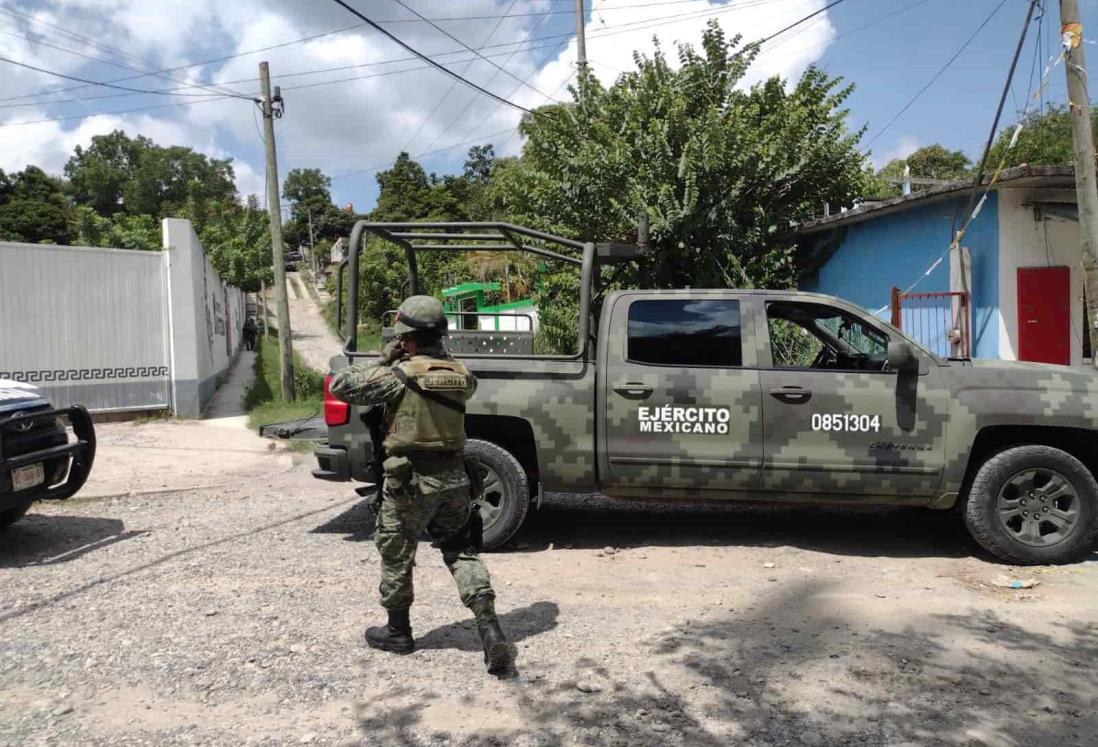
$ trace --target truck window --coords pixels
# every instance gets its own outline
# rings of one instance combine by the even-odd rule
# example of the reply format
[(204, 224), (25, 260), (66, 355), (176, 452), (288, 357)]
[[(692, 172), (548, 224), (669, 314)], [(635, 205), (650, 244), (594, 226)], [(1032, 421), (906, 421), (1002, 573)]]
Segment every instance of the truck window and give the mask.
[(883, 333), (853, 316), (833, 308), (816, 304), (779, 302), (767, 304), (767, 315), (773, 365), (780, 368), (804, 368), (865, 371), (882, 371), (887, 357), (888, 338)]
[(633, 362), (659, 365), (737, 367), (742, 365), (741, 327), (739, 300), (684, 300), (641, 300), (630, 304), (628, 318), (628, 359)]

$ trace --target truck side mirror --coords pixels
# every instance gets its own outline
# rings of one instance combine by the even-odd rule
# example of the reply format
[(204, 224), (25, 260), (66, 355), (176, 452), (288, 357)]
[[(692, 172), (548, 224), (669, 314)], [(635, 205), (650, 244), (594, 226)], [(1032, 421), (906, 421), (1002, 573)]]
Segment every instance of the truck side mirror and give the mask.
[(891, 370), (901, 374), (918, 374), (920, 366), (918, 357), (912, 347), (907, 341), (890, 341), (888, 345), (887, 356), (888, 365)]

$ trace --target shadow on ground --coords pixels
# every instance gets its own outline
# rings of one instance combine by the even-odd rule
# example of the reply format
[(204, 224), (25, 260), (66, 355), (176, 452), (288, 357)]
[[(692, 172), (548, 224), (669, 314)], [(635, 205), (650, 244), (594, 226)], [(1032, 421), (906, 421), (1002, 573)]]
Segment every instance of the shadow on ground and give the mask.
[(372, 540), (375, 527), (375, 515), (372, 509), (374, 499), (370, 496), (349, 506), (346, 510), (310, 531), (312, 533), (346, 534), (345, 540), (354, 542)]
[(503, 734), (447, 734), (423, 723), (423, 711), (433, 699), (393, 692), (358, 707), (358, 723), (364, 737), (377, 744), (698, 745), (714, 747), (725, 744), (842, 746), (927, 745), (1088, 745), (1098, 743), (1098, 716), (1094, 709), (1098, 680), (1092, 664), (1098, 654), (1098, 629), (1092, 624), (1065, 622), (1045, 633), (1007, 622), (992, 614), (926, 616), (898, 633), (864, 629), (847, 617), (827, 582), (799, 581), (786, 584), (753, 608), (686, 625), (641, 642), (640, 675), (616, 681), (613, 674), (567, 650), (559, 653), (564, 668), (602, 679), (602, 692), (579, 693), (575, 678), (515, 683), (522, 728)]
[[(558, 627), (559, 607), (556, 603), (543, 601), (499, 614), (500, 623), (511, 643), (517, 643)], [(417, 650), (440, 649), (454, 649), (462, 651), (481, 651), (482, 647), (475, 627), (472, 621), (463, 621), (440, 626), (422, 635), (416, 635), (416, 646)]]
[(46, 515), (30, 513), (22, 519), (0, 532), (0, 568), (16, 568), (40, 565), (51, 565), (75, 560), (87, 554), (146, 533), (142, 531), (125, 531), (123, 522), (117, 519), (67, 515)]
[(550, 495), (540, 510), (533, 511), (513, 543), (517, 549), (542, 550), (550, 545), (591, 549), (615, 547), (723, 545), (734, 546), (788, 546), (840, 555), (904, 557), (963, 557), (977, 551), (955, 512), (912, 508), (861, 506), (812, 506), (781, 504), (726, 504), (680, 505), (620, 501), (599, 496)]
[[(669, 546), (788, 546), (840, 555), (904, 557), (961, 557), (974, 554), (991, 559), (971, 541), (959, 517), (954, 512), (909, 508), (730, 504), (680, 505), (625, 502), (599, 496), (549, 496), (540, 509), (532, 509), (522, 527), (503, 552), (541, 551), (549, 547), (587, 549)], [(371, 540), (375, 529), (371, 497), (351, 505), (347, 510), (312, 530), (316, 533), (346, 534), (346, 541)]]

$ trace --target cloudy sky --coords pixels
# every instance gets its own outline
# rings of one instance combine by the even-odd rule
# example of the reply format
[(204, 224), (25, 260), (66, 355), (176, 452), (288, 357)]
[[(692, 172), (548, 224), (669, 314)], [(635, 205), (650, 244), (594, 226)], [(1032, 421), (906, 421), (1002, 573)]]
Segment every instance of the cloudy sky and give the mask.
[[(0, 77), (0, 168), (14, 171), (32, 163), (59, 174), (74, 146), (115, 128), (147, 136), (161, 144), (184, 144), (216, 157), (232, 156), (242, 193), (263, 193), (263, 157), (255, 104), (258, 62), (266, 59), (286, 101), (286, 114), (277, 124), (280, 174), (296, 167), (319, 167), (333, 177), (336, 201), (368, 210), (377, 195), (373, 174), (405, 149), (439, 174), (458, 169), (469, 146), (490, 141), (499, 153), (516, 153), (522, 144), (515, 131), (520, 112), (474, 92), (418, 60), (330, 0), (3, 0), (0, 5), (4, 77)], [(1027, 4), (1024, 0), (848, 0), (768, 44), (750, 73), (752, 82), (772, 75), (797, 76), (813, 63), (858, 85), (850, 103), (852, 124), (865, 126), (876, 164), (936, 141), (976, 156), (989, 126)], [(576, 60), (574, 0), (349, 0), (354, 7), (409, 44), (493, 92), (528, 107), (567, 98)], [(588, 55), (594, 72), (607, 83), (632, 65), (633, 51), (651, 52), (653, 34), (669, 49), (677, 42), (697, 43), (706, 22), (716, 18), (727, 32), (757, 40), (829, 4), (829, 0), (587, 0)], [(1035, 27), (1015, 79), (1007, 120), (1023, 105), (1035, 58), (1048, 55), (1056, 33), (1055, 1), (1049, 17)], [(990, 20), (946, 73), (894, 122), (890, 121), (990, 15)], [(1062, 68), (1055, 72), (1046, 99), (1064, 101)], [(43, 71), (134, 89), (119, 90), (62, 79)], [(1082, 0), (1084, 19), (1098, 15), (1098, 0)]]

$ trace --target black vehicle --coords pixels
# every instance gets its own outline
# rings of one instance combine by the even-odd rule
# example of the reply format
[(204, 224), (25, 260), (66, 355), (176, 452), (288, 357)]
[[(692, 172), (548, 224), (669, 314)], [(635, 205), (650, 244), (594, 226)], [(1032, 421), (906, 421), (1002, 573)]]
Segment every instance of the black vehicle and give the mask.
[(292, 271), (296, 269), (299, 264), (303, 261), (303, 255), (300, 251), (294, 250), (286, 253), (284, 257), (284, 266), (287, 271)]
[(54, 408), (35, 386), (0, 378), (0, 527), (6, 527), (21, 518), (35, 501), (52, 499), (61, 500), (71, 497), (84, 485), (94, 461), (96, 441), (91, 417), (83, 407)]

